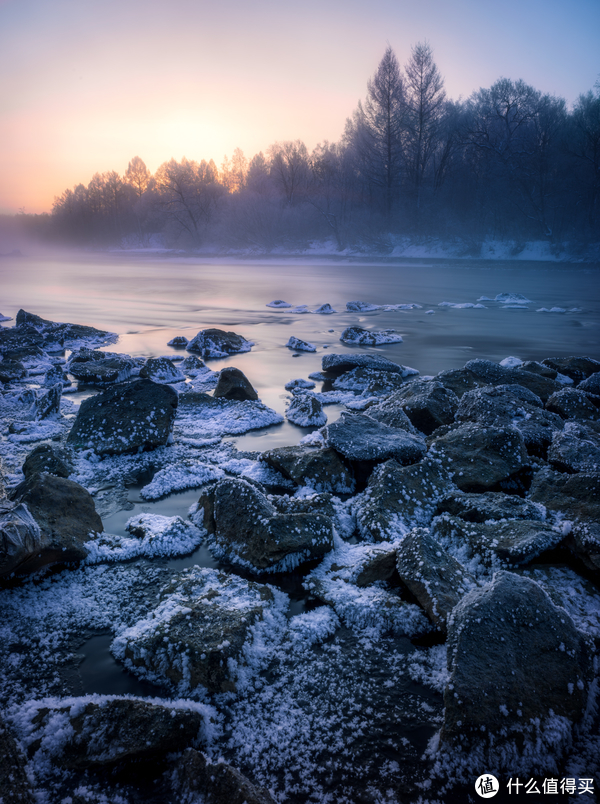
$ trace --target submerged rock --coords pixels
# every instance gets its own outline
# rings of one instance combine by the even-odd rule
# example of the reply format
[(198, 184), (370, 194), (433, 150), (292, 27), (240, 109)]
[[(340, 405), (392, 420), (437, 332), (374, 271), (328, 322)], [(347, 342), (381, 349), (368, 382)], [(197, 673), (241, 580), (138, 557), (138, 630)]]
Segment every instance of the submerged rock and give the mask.
[(147, 379), (140, 379), (114, 386), (95, 396), (85, 399), (81, 404), (75, 421), (66, 441), (76, 449), (92, 449), (97, 453), (111, 455), (153, 449), (169, 442), (178, 401), (177, 392), (167, 385), (159, 385)]
[(357, 325), (346, 328), (343, 332), (340, 338), (341, 341), (346, 343), (370, 346), (392, 343), (397, 343), (402, 342), (402, 336), (396, 334), (394, 330), (367, 330)]
[(219, 358), (234, 354), (248, 352), (254, 344), (243, 337), (233, 332), (228, 332), (215, 328), (201, 330), (186, 346), (187, 351), (199, 354), (204, 358)]
[(309, 486), (319, 492), (328, 491), (334, 493), (349, 494), (354, 491), (354, 480), (349, 470), (334, 450), (330, 448), (315, 448), (307, 446), (293, 446), (278, 448), (261, 453), (261, 460), (272, 467), (284, 476), (300, 486)]
[(227, 366), (220, 371), (218, 382), (213, 394), (213, 398), (221, 398), (240, 401), (249, 400), (254, 401), (258, 400), (258, 394), (242, 371), (232, 366)]

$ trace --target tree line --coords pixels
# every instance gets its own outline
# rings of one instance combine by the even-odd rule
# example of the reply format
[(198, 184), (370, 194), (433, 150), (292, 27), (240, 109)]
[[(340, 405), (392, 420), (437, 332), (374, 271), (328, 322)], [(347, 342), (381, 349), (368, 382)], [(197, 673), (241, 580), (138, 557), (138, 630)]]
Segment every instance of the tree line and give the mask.
[(122, 176), (114, 171), (95, 175), (87, 186), (80, 184), (58, 196), (44, 225), (47, 236), (81, 245), (149, 246), (158, 244), (186, 248), (205, 246), (264, 249), (304, 247), (310, 240), (332, 238), (338, 249), (359, 245), (386, 250), (396, 237), (460, 239), (475, 245), (485, 238), (587, 243), (597, 240), (600, 229), (600, 85), (580, 96), (570, 110), (563, 99), (541, 92), (525, 83), (504, 78), (464, 100), (449, 100), (429, 44), (418, 43), (402, 69), (390, 46), (367, 85), (367, 93), (348, 120), (339, 143), (322, 142), (311, 153), (301, 140), (277, 142), (248, 160), (239, 148), (218, 167), (213, 161), (169, 160), (152, 175), (139, 155), (133, 158)]

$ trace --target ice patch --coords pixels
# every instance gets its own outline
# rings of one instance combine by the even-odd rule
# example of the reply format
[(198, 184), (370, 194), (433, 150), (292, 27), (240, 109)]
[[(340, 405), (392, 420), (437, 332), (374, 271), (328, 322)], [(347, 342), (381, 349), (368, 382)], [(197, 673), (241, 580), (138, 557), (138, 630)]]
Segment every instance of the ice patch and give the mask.
[(204, 533), (197, 527), (178, 516), (168, 517), (152, 514), (139, 514), (129, 519), (126, 524), (126, 529), (134, 535), (127, 537), (107, 533), (95, 534), (85, 545), (89, 553), (86, 563), (94, 564), (106, 561), (122, 561), (140, 556), (155, 557), (164, 557), (184, 555), (191, 553), (201, 544)]
[(156, 473), (152, 481), (141, 489), (140, 496), (148, 500), (155, 500), (175, 491), (199, 487), (210, 481), (222, 478), (225, 474), (221, 468), (198, 462), (185, 465), (177, 464), (165, 467)]
[(529, 304), (533, 302), (523, 295), (514, 293), (500, 293), (495, 296), (494, 301), (499, 302), (505, 304), (516, 305)]
[(310, 380), (306, 380), (301, 378), (297, 378), (289, 381), (284, 386), (286, 390), (291, 391), (296, 388), (309, 389), (315, 388), (315, 382)]
[(286, 345), (288, 348), (299, 351), (312, 352), (316, 352), (316, 347), (314, 344), (304, 341), (293, 336), (291, 336), (288, 341)]
[(326, 303), (321, 305), (313, 311), (316, 314), (332, 314), (338, 312), (332, 308), (330, 304)]
[(506, 368), (514, 368), (522, 365), (524, 361), (517, 357), (513, 356), (509, 356), (500, 361), (499, 365), (500, 365)]
[(266, 304), (267, 307), (275, 309), (280, 309), (291, 308), (292, 305), (282, 300), (275, 300)]

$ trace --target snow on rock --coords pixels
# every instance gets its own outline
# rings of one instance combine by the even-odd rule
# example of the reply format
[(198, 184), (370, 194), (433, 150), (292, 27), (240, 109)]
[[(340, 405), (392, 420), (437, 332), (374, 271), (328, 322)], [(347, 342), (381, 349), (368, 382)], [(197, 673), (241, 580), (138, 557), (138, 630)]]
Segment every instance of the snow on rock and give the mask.
[(347, 302), (346, 307), (347, 311), (354, 312), (368, 312), (375, 311), (381, 309), (381, 305), (372, 304), (367, 302), (357, 301), (350, 301), (352, 302)]
[(300, 392), (295, 393), (286, 411), (286, 418), (294, 424), (302, 427), (323, 426), (327, 421), (327, 417), (322, 408), (322, 403), (315, 395), (308, 392), (303, 392), (299, 388)]
[(201, 330), (186, 346), (187, 351), (199, 354), (205, 359), (212, 358), (221, 358), (233, 354), (249, 352), (254, 344), (254, 343), (233, 332), (228, 332), (215, 328)]
[(313, 610), (296, 615), (289, 620), (289, 634), (290, 638), (296, 641), (301, 641), (308, 645), (319, 644), (323, 642), (335, 632), (340, 626), (340, 620), (333, 610), (328, 606), (321, 606)]
[(285, 385), (284, 388), (290, 392), (296, 388), (305, 389), (309, 390), (315, 388), (315, 382), (311, 380), (306, 380), (302, 378), (299, 378), (288, 381)]
[(313, 344), (300, 339), (295, 337), (296, 336), (291, 336), (288, 341), (286, 345), (289, 348), (298, 351), (312, 352), (316, 352), (316, 346)]
[(286, 302), (283, 300), (275, 300), (266, 304), (266, 306), (272, 308), (276, 309), (280, 309), (291, 308), (292, 306), (291, 304)]
[(486, 309), (485, 305), (478, 303), (477, 304), (471, 303), (456, 303), (445, 301), (438, 304), (438, 306), (443, 307), (447, 307), (455, 309)]
[(332, 314), (338, 312), (332, 308), (332, 306), (328, 303), (326, 303), (321, 305), (316, 309), (313, 312), (317, 314)]
[(513, 356), (509, 356), (500, 361), (499, 365), (505, 368), (514, 368), (522, 366), (524, 361), (517, 357)]
[(186, 348), (189, 342), (188, 338), (184, 336), (176, 336), (168, 342), (167, 345), (172, 347), (181, 349), (182, 348)]
[(312, 312), (308, 309), (308, 305), (301, 305), (294, 307), (291, 311), (292, 313), (299, 314), (303, 314)]
[(156, 500), (173, 492), (191, 488), (199, 487), (212, 480), (218, 479), (224, 476), (224, 472), (218, 467), (194, 461), (186, 464), (177, 463), (159, 470), (154, 476), (151, 482), (143, 487), (140, 492), (140, 496), (148, 500)]
[(524, 305), (532, 303), (532, 301), (523, 295), (515, 293), (508, 293), (504, 292), (496, 295), (493, 300), (499, 302), (503, 304), (516, 305)]
[(204, 439), (244, 433), (250, 430), (281, 423), (284, 417), (259, 401), (232, 401), (225, 399), (215, 399), (205, 394), (190, 393), (181, 396), (174, 428), (174, 437), (176, 441), (180, 437)]
[(133, 538), (129, 538), (107, 533), (97, 534), (85, 544), (89, 554), (87, 562), (91, 564), (106, 561), (124, 560), (143, 555), (148, 557), (185, 555), (192, 552), (202, 543), (203, 533), (191, 523), (178, 516), (168, 517), (155, 514), (142, 513), (130, 518), (124, 527), (131, 533)]
[(6, 321), (13, 320), (12, 317), (8, 316), (6, 316), (0, 313), (0, 322), (4, 322)]
[(171, 360), (165, 357), (149, 358), (140, 371), (140, 377), (146, 377), (157, 383), (162, 384), (177, 383), (185, 381), (185, 375), (175, 366)]
[(364, 328), (356, 326), (352, 326), (345, 329), (339, 339), (345, 343), (371, 346), (385, 344), (402, 342), (402, 336), (396, 334), (394, 330), (365, 330)]

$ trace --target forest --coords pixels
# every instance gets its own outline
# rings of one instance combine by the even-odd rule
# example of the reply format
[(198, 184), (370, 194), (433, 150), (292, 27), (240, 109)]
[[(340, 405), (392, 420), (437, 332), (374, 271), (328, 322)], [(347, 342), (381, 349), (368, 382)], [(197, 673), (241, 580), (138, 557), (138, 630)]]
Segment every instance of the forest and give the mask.
[(600, 82), (579, 97), (571, 109), (562, 98), (540, 92), (522, 81), (500, 78), (489, 88), (476, 90), (467, 100), (448, 98), (429, 43), (418, 43), (403, 68), (389, 45), (367, 87), (366, 95), (347, 120), (340, 142), (321, 142), (311, 153), (301, 140), (277, 142), (248, 159), (239, 148), (218, 167), (213, 160), (170, 159), (152, 174), (139, 156), (132, 157), (123, 176), (115, 171), (95, 174), (87, 186), (80, 184), (56, 197), (50, 215), (21, 215), (26, 228), (47, 240), (80, 246), (246, 249), (268, 252), (274, 249), (301, 249), (314, 240), (330, 240), (338, 250), (360, 247), (386, 253), (398, 238), (459, 240), (475, 251), (484, 239), (511, 240), (517, 244), (532, 240), (584, 245), (597, 241), (600, 230)]

